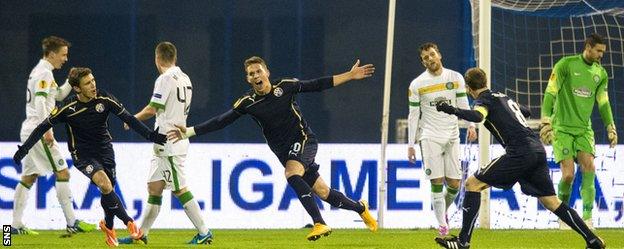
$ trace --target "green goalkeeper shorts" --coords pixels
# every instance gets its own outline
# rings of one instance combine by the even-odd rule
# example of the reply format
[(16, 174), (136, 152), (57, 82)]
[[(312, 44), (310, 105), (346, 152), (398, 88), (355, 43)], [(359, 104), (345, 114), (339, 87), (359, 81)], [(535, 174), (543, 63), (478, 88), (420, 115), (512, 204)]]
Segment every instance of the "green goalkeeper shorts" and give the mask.
[(563, 160), (570, 159), (575, 159), (577, 156), (577, 152), (581, 151), (595, 155), (595, 141), (594, 134), (593, 130), (587, 130), (576, 134), (563, 131), (563, 129), (553, 129), (553, 133), (554, 137), (553, 142), (553, 149), (555, 160), (558, 163)]

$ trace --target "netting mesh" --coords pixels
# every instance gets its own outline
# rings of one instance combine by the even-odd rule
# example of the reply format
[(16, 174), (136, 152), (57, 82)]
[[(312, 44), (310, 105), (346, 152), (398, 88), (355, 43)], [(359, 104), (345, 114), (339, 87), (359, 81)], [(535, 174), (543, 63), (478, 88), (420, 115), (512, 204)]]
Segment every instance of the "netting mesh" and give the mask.
[[(582, 52), (585, 39), (594, 32), (603, 36), (607, 43), (607, 51), (604, 55), (601, 62), (609, 74), (609, 98), (618, 131), (624, 131), (624, 88), (621, 84), (624, 80), (624, 1), (556, 0), (526, 1), (492, 0), (491, 21), (491, 34), (485, 34), (491, 38), (491, 81), (493, 90), (503, 92), (519, 103), (530, 107), (533, 119), (539, 119), (544, 90), (553, 66), (563, 56), (574, 55)], [(521, 228), (533, 228), (542, 226), (539, 220), (549, 220), (549, 227), (556, 227), (556, 217), (546, 212), (538, 212), (536, 199), (523, 196), (518, 201), (521, 213), (489, 209), (493, 228), (517, 227), (509, 222), (521, 220)], [(592, 119), (597, 144), (607, 144), (606, 131), (596, 107)], [(598, 196), (600, 200), (595, 206), (595, 210), (621, 206), (622, 196), (620, 190), (616, 196)], [(605, 150), (597, 153), (596, 158), (597, 172), (606, 165), (615, 163), (615, 151)], [(478, 52), (478, 24), (479, 26), (477, 0), (471, 0), (472, 10), (474, 49)], [(616, 186), (623, 183), (621, 177), (597, 173), (600, 183)], [(612, 217), (595, 216), (594, 224), (598, 226), (611, 226)], [(550, 174), (556, 185), (562, 174), (558, 167), (553, 167)], [(500, 205), (499, 201), (493, 201), (490, 205)], [(577, 199), (576, 206), (578, 212), (580, 203)], [(471, 165), (471, 172), (475, 170), (475, 165)], [(517, 185), (513, 190), (520, 191)], [(552, 160), (552, 152), (548, 152)]]

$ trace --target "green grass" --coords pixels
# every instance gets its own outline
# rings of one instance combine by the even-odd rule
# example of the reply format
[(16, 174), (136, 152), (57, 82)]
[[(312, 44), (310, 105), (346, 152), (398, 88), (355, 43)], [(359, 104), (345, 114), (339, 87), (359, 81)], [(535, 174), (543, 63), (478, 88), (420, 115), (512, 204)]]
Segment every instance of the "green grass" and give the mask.
[[(365, 249), (370, 248), (439, 248), (433, 240), (438, 231), (435, 230), (403, 230), (393, 229), (381, 230), (374, 234), (362, 229), (335, 229), (331, 235), (314, 242), (310, 242), (304, 239), (309, 229), (259, 230), (219, 230), (213, 230), (215, 239), (212, 245), (200, 245), (201, 247), (220, 248), (332, 248), (344, 249), (349, 248)], [(572, 231), (546, 230), (476, 230), (473, 235), (472, 248), (512, 248), (516, 249), (529, 248), (584, 248), (584, 243), (580, 236)], [(59, 238), (63, 231), (40, 231), (41, 235), (12, 235), (12, 248), (106, 248), (104, 241), (104, 235), (99, 231), (75, 235), (69, 238)], [(120, 245), (121, 247), (148, 248), (197, 248), (197, 246), (191, 246), (184, 244), (195, 235), (195, 230), (151, 230), (148, 245)], [(607, 242), (607, 248), (624, 248), (624, 229), (601, 229), (596, 232)], [(121, 230), (117, 230), (118, 236), (126, 236), (128, 232)], [(458, 230), (453, 230), (451, 234), (457, 234)]]

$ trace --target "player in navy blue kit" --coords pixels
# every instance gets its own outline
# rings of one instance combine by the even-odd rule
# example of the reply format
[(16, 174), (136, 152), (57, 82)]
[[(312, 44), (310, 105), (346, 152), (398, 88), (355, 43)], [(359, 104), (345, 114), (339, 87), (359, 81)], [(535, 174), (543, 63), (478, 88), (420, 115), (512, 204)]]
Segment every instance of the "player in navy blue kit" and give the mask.
[(101, 202), (106, 218), (100, 222), (100, 227), (106, 235), (106, 243), (110, 246), (118, 246), (113, 223), (115, 215), (125, 223), (132, 237), (140, 238), (142, 234), (128, 215), (114, 190), (115, 180), (115, 169), (114, 152), (111, 142), (112, 138), (108, 130), (107, 118), (110, 112), (117, 116), (145, 138), (153, 142), (163, 144), (166, 140), (166, 136), (160, 134), (156, 131), (151, 130), (126, 111), (122, 104), (117, 101), (113, 96), (105, 92), (97, 90), (94, 76), (89, 68), (72, 68), (67, 79), (77, 95), (67, 99), (62, 107), (53, 109), (49, 117), (37, 126), (22, 146), (18, 146), (18, 150), (15, 154), (13, 159), (18, 164), (35, 143), (39, 141), (44, 133), (56, 124), (65, 122), (68, 136), (68, 147), (73, 159), (75, 166), (95, 184), (97, 185), (101, 193)]
[(201, 124), (189, 128), (178, 126), (179, 130), (168, 131), (168, 137), (175, 141), (221, 129), (230, 124), (243, 115), (248, 114), (258, 123), (270, 148), (285, 168), (285, 176), (289, 185), (293, 188), (304, 207), (314, 222), (314, 227), (306, 238), (312, 241), (331, 234), (331, 228), (326, 225), (313, 198), (312, 192), (333, 206), (357, 212), (371, 231), (376, 231), (377, 223), (368, 210), (368, 204), (362, 200), (357, 202), (350, 199), (340, 192), (329, 188), (318, 173), (319, 165), (315, 163), (315, 157), (317, 150), (317, 143), (315, 135), (310, 128), (302, 115), (295, 98), (298, 93), (321, 91), (337, 86), (351, 80), (357, 80), (369, 77), (375, 72), (372, 64), (360, 66), (358, 60), (350, 71), (337, 75), (310, 80), (301, 81), (296, 79), (281, 79), (272, 83), (268, 80), (270, 73), (263, 59), (255, 56), (245, 60), (246, 80), (253, 88), (235, 102), (232, 109)]
[(486, 84), (487, 80), (485, 72), (478, 68), (471, 68), (466, 72), (465, 77), (468, 93), (475, 99), (474, 110), (461, 109), (451, 106), (444, 102), (438, 103), (437, 110), (448, 114), (455, 115), (464, 120), (475, 122), (484, 122), (485, 126), (505, 149), (506, 153), (488, 164), (483, 166), (473, 175), (468, 178), (465, 184), (466, 191), (463, 206), (463, 222), (459, 237), (453, 236), (434, 239), (437, 243), (446, 248), (460, 249), (470, 247), (470, 241), (480, 204), (480, 192), (490, 186), (506, 189), (510, 189), (516, 182), (520, 183), (522, 192), (528, 195), (534, 196), (549, 210), (553, 212), (563, 221), (583, 237), (586, 242), (587, 248), (605, 248), (605, 242), (592, 232), (574, 210), (560, 201), (556, 196), (547, 165), (546, 154), (538, 136), (529, 127), (525, 118), (531, 115), (528, 109), (520, 106), (504, 94), (490, 91)]

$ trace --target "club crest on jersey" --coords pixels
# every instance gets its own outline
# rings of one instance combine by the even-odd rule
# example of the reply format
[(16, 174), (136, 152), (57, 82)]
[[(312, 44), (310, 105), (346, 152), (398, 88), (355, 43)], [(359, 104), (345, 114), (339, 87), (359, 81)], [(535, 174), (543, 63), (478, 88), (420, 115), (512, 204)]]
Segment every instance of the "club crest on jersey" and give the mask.
[(425, 171), (426, 175), (431, 175), (431, 169), (426, 169)]
[(283, 95), (283, 91), (282, 88), (278, 87), (276, 87), (273, 92), (273, 93), (276, 97), (280, 97)]
[(104, 105), (102, 103), (98, 103), (97, 105), (96, 103), (95, 109), (98, 113), (102, 113), (104, 110)]
[(91, 174), (93, 171), (94, 170), (93, 165), (90, 164), (86, 166), (85, 170), (87, 174)]
[(598, 75), (593, 75), (593, 79), (596, 84), (598, 84), (600, 81), (600, 76)]
[(454, 88), (454, 83), (452, 82), (447, 82), (446, 85), (445, 85), (448, 90), (450, 90)]
[(59, 159), (58, 161), (58, 165), (62, 165), (61, 166), (64, 164), (64, 160), (63, 159)]

